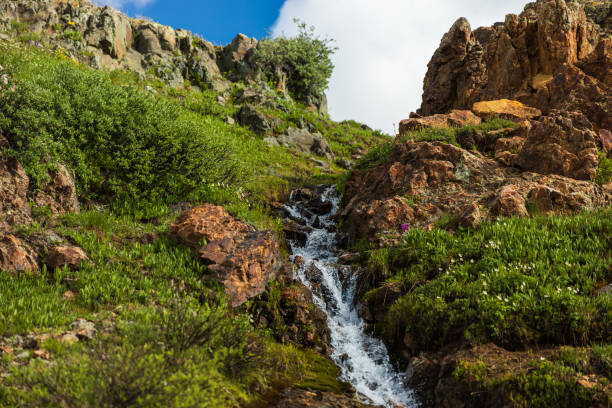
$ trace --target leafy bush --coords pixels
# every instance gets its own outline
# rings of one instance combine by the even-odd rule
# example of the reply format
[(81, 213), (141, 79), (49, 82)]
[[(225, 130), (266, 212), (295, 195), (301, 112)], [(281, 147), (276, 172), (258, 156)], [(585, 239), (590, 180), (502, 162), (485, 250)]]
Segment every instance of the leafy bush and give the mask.
[(284, 36), (262, 41), (256, 50), (253, 59), (255, 67), (259, 69), (272, 80), (280, 80), (279, 76), (281, 71), (287, 75), (287, 84), (290, 91), (299, 101), (308, 102), (311, 97), (320, 98), (327, 87), (334, 68), (330, 57), (337, 49), (331, 45), (334, 40), (319, 37), (315, 35), (314, 27), (309, 27), (303, 22), (295, 20), (298, 27), (298, 35), (292, 39)]
[(599, 152), (599, 164), (596, 176), (594, 180), (595, 183), (602, 185), (612, 181), (612, 158), (608, 158), (603, 152)]
[(215, 183), (231, 184), (246, 176), (246, 169), (237, 153), (236, 138), (232, 137), (231, 129), (218, 118), (199, 115), (183, 108), (177, 103), (166, 97), (153, 95), (130, 86), (116, 86), (106, 74), (49, 56), (43, 52), (7, 50), (0, 55), (0, 61), (14, 82), (14, 92), (0, 92), (0, 129), (10, 142), (9, 153), (17, 157), (35, 181), (40, 182), (58, 160), (75, 172), (80, 195), (86, 198), (107, 202), (138, 201), (138, 206), (145, 207), (153, 202), (183, 201), (195, 196), (201, 196), (209, 185)]
[[(397, 344), (409, 332), (417, 349), (437, 350), (447, 344), (461, 340), (473, 343), (492, 341), (509, 349), (522, 348), (534, 344), (568, 344), (581, 345), (608, 340), (612, 327), (612, 297), (593, 295), (598, 286), (611, 280), (612, 213), (608, 210), (571, 217), (539, 217), (532, 219), (507, 219), (483, 225), (477, 230), (465, 230), (452, 234), (442, 230), (425, 231), (418, 229), (408, 231), (401, 246), (394, 249), (375, 250), (371, 255), (381, 265), (378, 252), (384, 251), (385, 266), (377, 268), (392, 272), (380, 290), (389, 284), (400, 288), (400, 297), (390, 304), (384, 323), (379, 327), (390, 344)], [(373, 307), (379, 289), (374, 289), (364, 298)]]

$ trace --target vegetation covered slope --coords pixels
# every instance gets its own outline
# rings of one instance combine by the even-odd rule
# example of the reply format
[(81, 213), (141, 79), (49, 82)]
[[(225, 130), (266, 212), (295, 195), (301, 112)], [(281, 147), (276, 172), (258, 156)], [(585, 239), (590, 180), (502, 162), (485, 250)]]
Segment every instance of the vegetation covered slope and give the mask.
[[(256, 228), (274, 228), (282, 239), (280, 221), (269, 214), (270, 204), (287, 195), (291, 186), (334, 180), (345, 172), (329, 159), (266, 143), (264, 137), (227, 119), (238, 116), (241, 103), (234, 98), (255, 84), (235, 83), (229, 99), (220, 105), (216, 91), (187, 86), (172, 88), (154, 78), (145, 79), (126, 71), (96, 71), (69, 57), (60, 49), (53, 51), (29, 41), (4, 42), (1, 46), (0, 130), (5, 140), (1, 154), (21, 162), (34, 190), (41, 187), (61, 162), (74, 178), (82, 212), (56, 216), (48, 207), (31, 204), (33, 223), (1, 226), (7, 232), (36, 247), (36, 243), (71, 244), (84, 249), (91, 261), (74, 268), (46, 269), (36, 273), (8, 272), (0, 273), (0, 406), (60, 406), (83, 407), (137, 406), (180, 407), (228, 407), (256, 403), (271, 390), (295, 386), (343, 393), (347, 386), (337, 380), (339, 370), (317, 349), (285, 338), (291, 322), (284, 311), (298, 307), (310, 308), (286, 297), (297, 290), (294, 283), (281, 277), (262, 297), (234, 310), (229, 307), (223, 288), (189, 250), (168, 237), (168, 227), (185, 201), (195, 205), (205, 202), (220, 204)], [(277, 124), (273, 132), (306, 125), (322, 134), (333, 148), (336, 159), (348, 159), (387, 137), (353, 122), (336, 123), (279, 94), (276, 105), (265, 109), (265, 114)], [(254, 308), (274, 320), (253, 320)]]

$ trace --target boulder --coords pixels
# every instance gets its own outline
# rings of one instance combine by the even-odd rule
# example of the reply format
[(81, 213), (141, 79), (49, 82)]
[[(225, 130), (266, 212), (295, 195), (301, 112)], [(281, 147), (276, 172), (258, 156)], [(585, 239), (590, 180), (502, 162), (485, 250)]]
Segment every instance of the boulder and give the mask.
[(237, 79), (245, 79), (251, 70), (251, 66), (249, 65), (248, 61), (258, 44), (258, 41), (254, 38), (250, 38), (243, 34), (238, 34), (229, 45), (223, 49), (220, 61), (220, 67), (223, 72), (229, 72)]
[(6, 156), (0, 150), (0, 212), (3, 216), (3, 221), (11, 225), (25, 224), (31, 221), (30, 203), (38, 207), (48, 207), (54, 215), (70, 212), (78, 212), (80, 208), (77, 198), (76, 189), (73, 178), (64, 165), (56, 164), (57, 170), (50, 172), (48, 180), (43, 182), (40, 189), (35, 189), (30, 184), (30, 179), (17, 159)]
[(474, 104), (473, 109), (476, 115), (486, 120), (497, 117), (508, 119), (516, 121), (521, 121), (527, 119), (532, 119), (541, 116), (542, 112), (537, 109), (529, 107), (517, 101), (502, 99), (501, 100), (478, 102)]
[(507, 217), (514, 216), (519, 216), (524, 217), (528, 215), (525, 199), (523, 197), (513, 186), (504, 186), (496, 195), (495, 200), (490, 211), (495, 215)]
[(234, 307), (241, 305), (249, 299), (262, 293), (265, 289), (266, 284), (277, 276), (283, 264), (278, 241), (273, 231), (253, 231), (244, 223), (235, 219), (223, 208), (209, 204), (204, 205), (184, 212), (171, 227), (170, 233), (171, 237), (193, 248), (200, 248), (199, 253), (201, 258), (215, 278), (223, 283)]
[(533, 125), (530, 131), (518, 158), (518, 166), (525, 170), (546, 174), (556, 174), (580, 180), (593, 180), (597, 172), (598, 164), (597, 142), (599, 138), (584, 115), (576, 112), (560, 112), (554, 111), (548, 116), (544, 117)]
[(399, 231), (402, 224), (414, 222), (415, 214), (413, 208), (404, 200), (400, 197), (393, 197), (385, 200), (366, 201), (355, 206), (350, 206), (350, 211), (343, 212), (343, 232), (355, 237), (370, 237), (381, 231)]
[(0, 233), (0, 270), (6, 272), (33, 272), (39, 270), (38, 262), (32, 249), (20, 239), (12, 235), (8, 234)]
[(200, 256), (217, 279), (225, 285), (225, 291), (231, 298), (232, 307), (239, 306), (249, 299), (262, 293), (267, 283), (276, 277), (283, 264), (278, 242), (273, 231), (264, 231), (262, 232), (253, 232), (243, 235), (212, 242), (200, 249)]
[(254, 132), (261, 135), (265, 134), (272, 129), (272, 127), (266, 116), (251, 105), (247, 104), (243, 105), (238, 114), (238, 120), (240, 125), (251, 128)]
[(97, 330), (94, 323), (83, 318), (79, 318), (74, 322), (70, 325), (71, 331), (70, 333), (74, 334), (78, 340), (93, 340), (97, 332)]
[(446, 128), (452, 126), (461, 126), (472, 125), (476, 126), (482, 123), (482, 119), (470, 111), (466, 110), (453, 110), (448, 114), (440, 114), (424, 117), (414, 117), (401, 121), (399, 125), (399, 130), (400, 136), (410, 131), (428, 128)]
[(312, 153), (329, 159), (333, 159), (333, 153), (328, 143), (320, 133), (312, 133), (307, 129), (298, 129), (290, 126), (285, 134), (277, 136), (277, 141), (282, 145), (304, 153)]
[(228, 213), (223, 207), (213, 205), (208, 203), (201, 206), (183, 212), (171, 226), (170, 233), (171, 237), (185, 245), (195, 249), (202, 247), (205, 241), (207, 243), (222, 240), (226, 238), (230, 238), (248, 233), (250, 229), (247, 224), (237, 220)]
[(90, 261), (88, 256), (82, 248), (74, 246), (54, 246), (48, 253), (45, 260), (45, 263), (49, 269), (53, 270), (57, 268), (62, 268), (67, 267), (72, 270), (78, 269), (81, 265)]

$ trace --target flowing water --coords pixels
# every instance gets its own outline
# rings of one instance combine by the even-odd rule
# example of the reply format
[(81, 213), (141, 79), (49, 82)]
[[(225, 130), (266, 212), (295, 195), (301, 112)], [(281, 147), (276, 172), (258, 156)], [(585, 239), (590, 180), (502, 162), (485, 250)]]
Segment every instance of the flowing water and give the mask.
[(412, 408), (417, 406), (412, 394), (405, 386), (403, 375), (396, 371), (391, 364), (387, 350), (382, 342), (368, 334), (355, 306), (356, 280), (355, 274), (343, 274), (339, 268), (336, 250), (338, 244), (335, 229), (334, 216), (338, 210), (339, 195), (333, 186), (326, 189), (322, 195), (321, 200), (331, 205), (331, 212), (316, 217), (301, 201), (293, 201), (294, 195), (286, 208), (292, 219), (313, 229), (308, 233), (305, 245), (301, 246), (296, 242), (290, 242), (294, 259), (300, 256), (303, 260), (297, 273), (299, 278), (313, 293), (315, 303), (326, 313), (331, 334), (332, 358), (342, 370), (342, 379), (352, 384), (356, 391), (370, 399), (373, 403), (391, 408), (396, 407)]

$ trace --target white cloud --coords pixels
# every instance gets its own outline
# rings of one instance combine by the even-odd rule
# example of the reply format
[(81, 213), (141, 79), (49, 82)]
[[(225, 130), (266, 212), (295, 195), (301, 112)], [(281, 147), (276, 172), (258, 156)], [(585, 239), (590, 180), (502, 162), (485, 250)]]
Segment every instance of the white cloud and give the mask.
[(317, 32), (335, 39), (339, 49), (333, 59), (336, 67), (328, 92), (331, 117), (337, 120), (354, 119), (390, 133), (396, 124), (418, 108), (421, 102), (423, 80), (429, 60), (438, 46), (443, 35), (460, 16), (467, 17), (474, 28), (504, 20), (505, 14), (521, 12), (528, 0), (507, 0), (502, 2), (487, 0), (429, 0), (425, 1), (407, 0), (287, 0), (272, 31), (274, 35), (295, 33), (294, 18), (298, 18), (317, 28)]
[(126, 6), (131, 5), (135, 5), (137, 8), (141, 8), (153, 2), (155, 0), (94, 0), (93, 2), (100, 5), (108, 5), (116, 9), (121, 10)]

